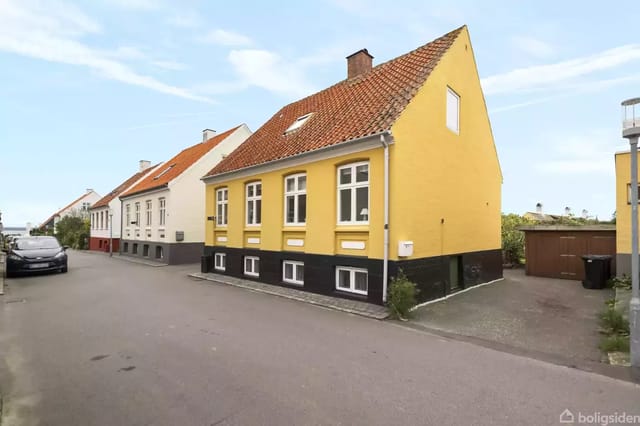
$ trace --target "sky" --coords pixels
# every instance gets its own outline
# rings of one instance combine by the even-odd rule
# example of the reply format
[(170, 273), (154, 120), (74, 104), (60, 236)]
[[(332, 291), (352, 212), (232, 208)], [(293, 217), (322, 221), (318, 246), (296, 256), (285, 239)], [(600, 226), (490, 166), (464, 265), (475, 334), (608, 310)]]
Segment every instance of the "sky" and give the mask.
[(555, 1), (408, 1), (348, 0), (253, 2), (225, 2), (150, 0), (94, 0), (90, 1), (0, 0), (0, 209), (5, 227), (39, 223), (92, 187), (103, 196), (137, 171), (139, 160), (164, 161), (202, 139), (202, 129), (211, 128), (221, 132), (244, 122), (254, 131), (283, 106), (346, 78), (346, 56), (365, 47), (375, 57), (374, 65), (402, 55), (463, 24), (468, 25), (503, 173), (502, 211), (523, 214), (542, 202), (545, 213), (562, 213), (567, 206), (577, 215), (587, 214), (607, 221), (615, 210), (614, 152), (629, 149), (621, 134), (621, 100), (640, 96), (640, 1), (619, 1), (611, 8), (599, 2)]

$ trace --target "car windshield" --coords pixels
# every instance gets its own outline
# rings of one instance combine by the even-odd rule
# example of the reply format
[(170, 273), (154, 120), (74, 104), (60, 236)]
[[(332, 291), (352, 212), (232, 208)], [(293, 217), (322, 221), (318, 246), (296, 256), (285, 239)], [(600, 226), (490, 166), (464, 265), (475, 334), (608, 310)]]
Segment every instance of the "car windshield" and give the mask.
[(39, 239), (31, 238), (25, 239), (18, 239), (16, 242), (16, 249), (19, 250), (49, 249), (61, 248), (56, 239), (52, 238)]

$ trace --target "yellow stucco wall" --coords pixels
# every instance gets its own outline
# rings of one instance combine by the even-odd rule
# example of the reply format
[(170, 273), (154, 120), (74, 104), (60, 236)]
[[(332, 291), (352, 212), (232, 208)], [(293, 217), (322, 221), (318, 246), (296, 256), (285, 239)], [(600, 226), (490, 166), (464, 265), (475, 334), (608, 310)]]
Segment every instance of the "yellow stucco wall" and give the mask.
[(631, 224), (631, 207), (628, 201), (628, 191), (627, 186), (630, 182), (630, 153), (617, 153), (615, 156), (616, 182), (616, 252), (619, 253), (631, 254), (631, 234), (630, 230)]
[[(474, 251), (497, 249), (501, 248), (501, 172), (468, 33), (465, 28), (392, 128), (396, 143), (391, 152), (391, 222), (390, 227), (392, 260), (397, 256), (397, 240), (414, 240), (414, 257), (425, 257)], [(447, 85), (460, 96), (460, 131), (457, 135), (446, 127), (446, 101)]]
[[(210, 184), (206, 186), (206, 216), (215, 216), (215, 190), (222, 187), (227, 187), (229, 191), (228, 227), (215, 226), (214, 221), (206, 221), (206, 246), (221, 245), (238, 248), (253, 248), (276, 251), (286, 250), (320, 254), (340, 254), (366, 256), (376, 258), (382, 258), (382, 245), (383, 161), (382, 148), (371, 150), (256, 175), (249, 178), (231, 180), (220, 184)], [(337, 167), (348, 163), (369, 160), (370, 198), (370, 210), (369, 225), (359, 226), (337, 226)], [(307, 213), (306, 226), (302, 227), (284, 226), (284, 180), (286, 176), (302, 172), (307, 173)], [(245, 226), (245, 184), (257, 180), (262, 181), (262, 225), (257, 227)], [(341, 249), (340, 240), (365, 241), (365, 250)], [(304, 240), (304, 247), (287, 246), (287, 239)], [(248, 244), (248, 237), (261, 239), (259, 244)], [(227, 242), (219, 242), (217, 236), (227, 237)]]
[[(500, 248), (501, 173), (469, 38), (466, 27), (392, 128), (394, 142), (390, 148), (390, 259), (397, 260), (397, 241), (408, 240), (414, 241), (414, 254), (409, 259)], [(206, 185), (206, 216), (215, 216), (215, 189), (222, 187), (229, 188), (229, 215), (227, 228), (216, 227), (213, 221), (206, 221), (206, 246), (220, 245), (278, 251), (287, 250), (319, 254), (340, 254), (364, 256), (379, 259), (383, 258), (383, 148), (371, 150), (220, 183)], [(337, 166), (361, 160), (370, 160), (370, 214), (368, 226), (349, 227), (337, 225)], [(284, 227), (284, 176), (299, 172), (307, 172), (307, 226), (300, 228)], [(262, 180), (262, 225), (258, 227), (245, 227), (245, 183), (256, 180)], [(460, 95), (460, 132), (456, 135), (446, 127), (446, 89), (448, 85)], [(341, 249), (341, 240), (365, 242), (365, 250)], [(286, 247), (288, 238), (304, 239), (304, 247)], [(259, 244), (248, 244), (248, 237), (261, 239)], [(226, 237), (226, 242), (219, 241), (219, 236)]]

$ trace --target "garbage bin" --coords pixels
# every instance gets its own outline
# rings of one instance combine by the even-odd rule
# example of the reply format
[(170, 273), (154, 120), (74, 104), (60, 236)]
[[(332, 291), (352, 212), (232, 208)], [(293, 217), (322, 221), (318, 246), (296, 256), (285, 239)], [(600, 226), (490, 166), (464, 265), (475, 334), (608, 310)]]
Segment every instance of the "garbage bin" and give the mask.
[(202, 256), (201, 257), (201, 271), (202, 273), (206, 273), (210, 272), (213, 268), (213, 257), (204, 255)]
[(585, 278), (582, 282), (584, 288), (591, 289), (601, 289), (605, 287), (607, 281), (611, 275), (611, 262), (612, 256), (608, 255), (586, 255), (581, 257), (584, 261), (585, 273)]

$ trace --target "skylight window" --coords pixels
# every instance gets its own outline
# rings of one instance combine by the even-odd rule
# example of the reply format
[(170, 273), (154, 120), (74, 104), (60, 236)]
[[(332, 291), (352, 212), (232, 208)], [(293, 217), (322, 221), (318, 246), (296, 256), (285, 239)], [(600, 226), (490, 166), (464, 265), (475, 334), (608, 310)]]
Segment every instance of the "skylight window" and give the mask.
[(154, 178), (155, 181), (165, 174), (175, 166), (175, 164), (173, 164), (171, 165), (165, 169), (160, 173), (156, 176)]
[(289, 126), (290, 127), (286, 129), (285, 134), (289, 133), (301, 127), (310, 117), (313, 113), (308, 113), (298, 118)]

